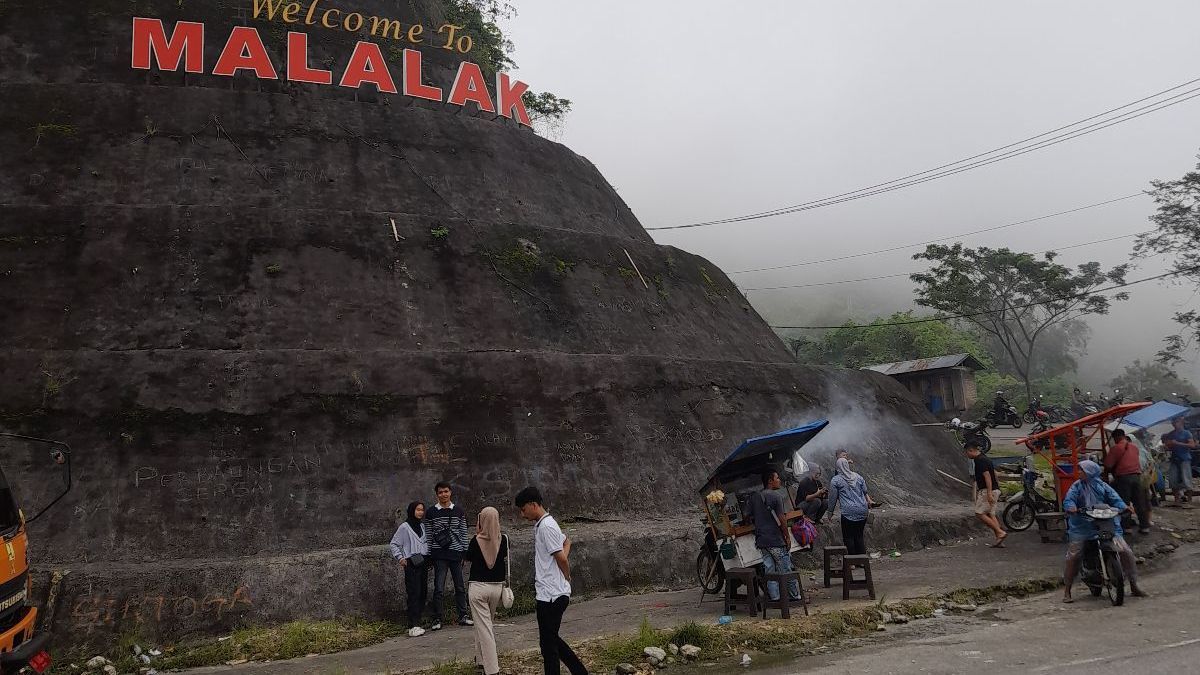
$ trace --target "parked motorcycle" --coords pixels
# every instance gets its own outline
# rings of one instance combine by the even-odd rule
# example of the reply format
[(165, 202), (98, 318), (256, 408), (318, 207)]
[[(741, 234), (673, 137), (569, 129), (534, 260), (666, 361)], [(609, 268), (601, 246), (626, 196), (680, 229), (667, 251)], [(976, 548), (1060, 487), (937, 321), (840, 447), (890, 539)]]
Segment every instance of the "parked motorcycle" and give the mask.
[(980, 447), (981, 453), (986, 454), (990, 451), (992, 444), (990, 437), (987, 433), (987, 424), (985, 420), (973, 422), (963, 422), (959, 418), (955, 418), (946, 424), (947, 428), (954, 432), (959, 443), (964, 447), (970, 442), (975, 442)]
[[(1036, 484), (1039, 473), (1032, 467), (1032, 455), (1027, 460), (1022, 472), (1023, 490), (1010, 497), (1002, 515), (1005, 524), (1011, 531), (1023, 531), (1032, 526), (1036, 519), (1036, 514), (1040, 513), (1058, 511), (1057, 503), (1041, 495), (1036, 488)], [(1030, 432), (1038, 433), (1037, 424)]]
[(1124, 602), (1125, 584), (1124, 570), (1120, 563), (1119, 554), (1113, 542), (1116, 530), (1115, 519), (1121, 515), (1119, 511), (1110, 507), (1101, 507), (1088, 512), (1084, 515), (1095, 523), (1099, 532), (1099, 538), (1085, 542), (1080, 567), (1080, 578), (1087, 585), (1093, 597), (1099, 597), (1103, 592), (1107, 594), (1113, 606), (1120, 606)]

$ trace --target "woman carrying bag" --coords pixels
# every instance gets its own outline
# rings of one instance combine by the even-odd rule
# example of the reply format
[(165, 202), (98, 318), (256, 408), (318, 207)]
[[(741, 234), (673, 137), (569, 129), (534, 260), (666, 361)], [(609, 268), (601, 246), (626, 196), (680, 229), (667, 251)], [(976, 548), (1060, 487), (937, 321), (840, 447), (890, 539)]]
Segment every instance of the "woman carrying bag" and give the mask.
[(427, 599), (429, 569), (426, 563), (428, 555), (428, 546), (422, 521), (425, 510), (423, 502), (416, 501), (408, 504), (406, 520), (399, 526), (390, 543), (391, 555), (399, 561), (404, 572), (407, 612), (410, 628), (407, 633), (411, 638), (423, 635), (425, 631), (420, 624), (421, 615)]
[(482, 666), (485, 675), (496, 675), (500, 672), (494, 628), (494, 620), (498, 606), (511, 607), (513, 595), (508, 587), (509, 551), (508, 538), (500, 532), (499, 512), (494, 507), (485, 507), (480, 513), (477, 520), (477, 533), (469, 542), (465, 560), (471, 563), (468, 593), (469, 603), (474, 621), (476, 648), (476, 662)]

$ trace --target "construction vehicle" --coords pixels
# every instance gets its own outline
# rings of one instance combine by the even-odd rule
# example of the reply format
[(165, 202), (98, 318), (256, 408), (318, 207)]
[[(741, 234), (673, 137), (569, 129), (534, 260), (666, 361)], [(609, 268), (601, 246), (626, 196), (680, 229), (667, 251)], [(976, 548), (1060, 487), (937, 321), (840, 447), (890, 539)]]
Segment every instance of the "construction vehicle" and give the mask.
[(15, 434), (0, 433), (0, 440), (7, 439), (49, 447), (51, 461), (62, 468), (65, 486), (59, 494), (31, 518), (26, 518), (18, 503), (16, 496), (0, 465), (0, 533), (3, 539), (4, 551), (0, 552), (0, 675), (16, 674), (25, 668), (41, 674), (51, 665), (51, 658), (46, 648), (49, 637), (48, 631), (38, 631), (38, 610), (31, 602), (31, 577), (29, 570), (27, 552), (27, 526), (45, 513), (68, 493), (71, 487), (70, 448), (65, 443)]

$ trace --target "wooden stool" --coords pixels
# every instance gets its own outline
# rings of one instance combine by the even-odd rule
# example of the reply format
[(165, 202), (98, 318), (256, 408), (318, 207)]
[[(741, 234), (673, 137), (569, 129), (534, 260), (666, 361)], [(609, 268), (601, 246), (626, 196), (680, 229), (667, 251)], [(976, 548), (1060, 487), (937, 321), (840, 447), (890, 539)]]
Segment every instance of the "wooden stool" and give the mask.
[[(747, 610), (750, 615), (755, 616), (763, 607), (763, 597), (760, 593), (760, 581), (756, 567), (748, 568), (731, 568), (726, 571), (724, 614), (729, 615), (739, 609)], [(740, 583), (746, 587), (746, 597), (738, 597), (734, 592), (735, 583)]]
[[(847, 547), (843, 546), (825, 546), (823, 552), (824, 587), (828, 588), (831, 587), (831, 579), (835, 578), (844, 579), (844, 558), (847, 553)], [(835, 556), (842, 558), (841, 565), (837, 568), (832, 568), (831, 563), (831, 559)]]
[[(869, 555), (843, 555), (843, 600), (849, 600), (850, 590), (867, 590), (871, 599), (875, 599), (875, 595)], [(860, 580), (855, 580), (853, 572), (855, 568), (864, 570), (864, 578)]]
[[(781, 618), (790, 619), (790, 607), (797, 604), (802, 607), (806, 616), (809, 614), (807, 607), (808, 602), (798, 570), (794, 571), (766, 573), (766, 582), (776, 581), (779, 586), (780, 600), (771, 600), (768, 594), (763, 600), (763, 618), (767, 619), (767, 612), (769, 608), (775, 608), (781, 610)], [(789, 581), (795, 580), (799, 588), (799, 599), (793, 601), (790, 597)]]

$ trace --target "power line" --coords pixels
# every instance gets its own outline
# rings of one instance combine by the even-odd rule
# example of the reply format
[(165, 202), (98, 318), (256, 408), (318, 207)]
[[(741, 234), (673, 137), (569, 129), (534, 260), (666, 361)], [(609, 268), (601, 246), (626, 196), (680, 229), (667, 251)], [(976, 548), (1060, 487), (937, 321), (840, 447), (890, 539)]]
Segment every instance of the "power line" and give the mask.
[[(783, 215), (832, 205), (908, 187), (1015, 157), (1063, 142), (1179, 104), (1200, 96), (1200, 88), (1192, 89), (1089, 125), (1073, 129), (1079, 125), (1199, 82), (1197, 78), (1107, 111), (1013, 143), (930, 169), (874, 185), (816, 200), (781, 208), (729, 218), (672, 226), (651, 227), (646, 230), (671, 230), (740, 222)], [(1046, 139), (1027, 147), (1017, 147), (1041, 138)], [(1054, 137), (1050, 135), (1067, 129), (1072, 130)], [(988, 157), (1004, 150), (1009, 150), (994, 157)]]
[(891, 252), (912, 248), (916, 248), (939, 242), (1000, 230), (1095, 208), (1145, 195), (1145, 193), (1139, 192), (1128, 195), (1092, 204), (1024, 220), (938, 238), (921, 242), (830, 258), (775, 266), (734, 271), (726, 273), (730, 275), (779, 270), (845, 260)]
[[(909, 276), (918, 270), (913, 271), (865, 278), (810, 283), (769, 287), (748, 288), (740, 289), (743, 293), (815, 287), (889, 279)], [(1062, 246), (1052, 249), (1047, 249), (1047, 252), (1067, 250), (1082, 247), (1126, 239), (1150, 233), (1155, 230), (1148, 230), (1139, 232), (1102, 239)]]
[(1094, 290), (1047, 300), (1032, 302), (1020, 305), (1016, 305), (999, 310), (987, 310), (978, 312), (949, 315), (895, 322), (865, 324), (850, 326), (787, 326), (769, 325), (774, 329), (817, 330), (829, 330), (843, 328), (851, 328), (860, 329), (882, 327), (902, 326), (982, 316), (1080, 298), (1098, 294), (1168, 277), (1184, 274), (1200, 270), (1200, 265), (1177, 270), (1158, 275)]

